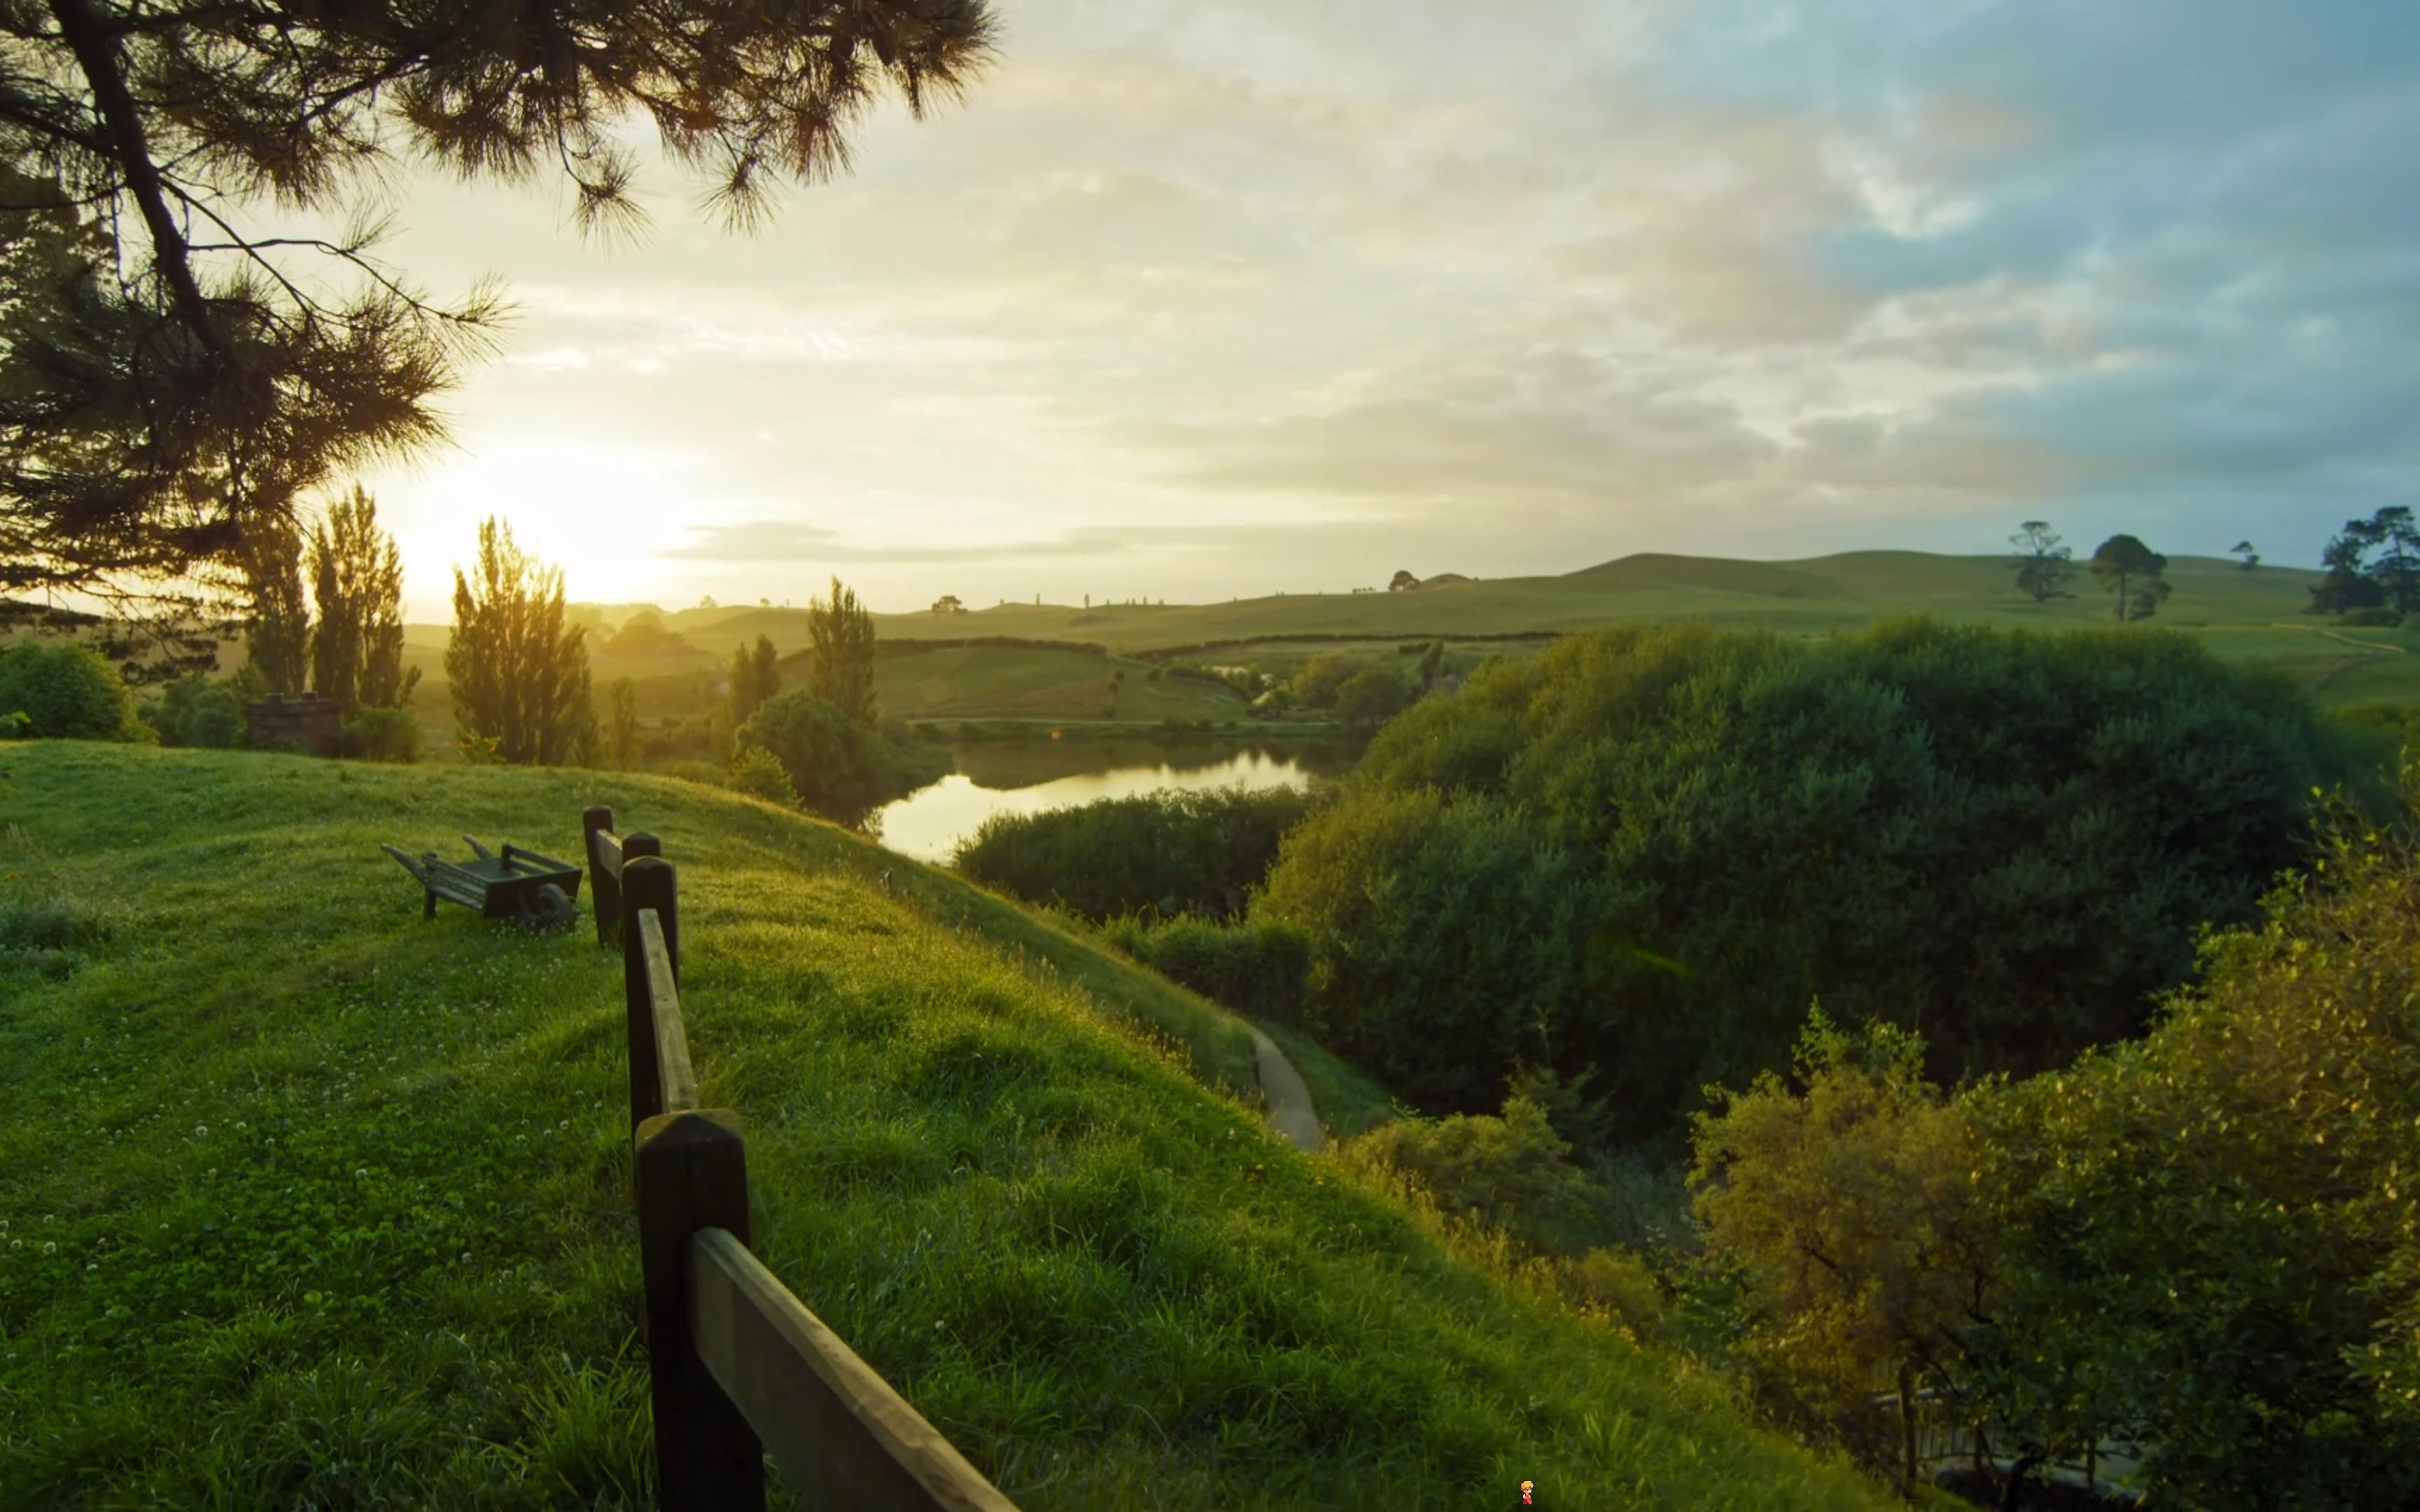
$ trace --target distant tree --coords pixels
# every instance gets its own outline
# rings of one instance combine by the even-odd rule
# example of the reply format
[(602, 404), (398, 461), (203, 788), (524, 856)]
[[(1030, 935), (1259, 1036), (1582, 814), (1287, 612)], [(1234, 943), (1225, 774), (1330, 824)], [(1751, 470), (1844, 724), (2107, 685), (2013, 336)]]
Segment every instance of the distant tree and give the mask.
[(2118, 533), (2102, 543), (2094, 552), (2089, 570), (2105, 590), (2116, 594), (2115, 615), (2120, 622), (2150, 618), (2171, 591), (2163, 577), (2167, 560), (2152, 551), (2136, 537)]
[(1370, 667), (1350, 676), (1336, 689), (1335, 707), (1338, 715), (1346, 724), (1362, 729), (1373, 729), (1402, 711), (1410, 702), (1410, 693), (1400, 679), (1381, 668)]
[(492, 517), (480, 525), (477, 565), (470, 576), (458, 567), (455, 576), (455, 623), (444, 660), (457, 723), (467, 748), (492, 747), (496, 758), (512, 764), (569, 764), (588, 758), (597, 740), (584, 631), (566, 623), (563, 574), (526, 556), (514, 543), (508, 526)]
[(266, 690), (282, 696), (303, 692), (309, 681), (310, 612), (302, 573), (303, 538), (292, 517), (281, 515), (267, 518), (246, 537), (243, 568), (250, 603), (247, 635), (247, 663)]
[(1443, 658), (1445, 648), (1442, 641), (1430, 641), (1420, 655), (1418, 669), (1423, 689), (1434, 687)]
[(2420, 608), (2420, 526), (2416, 526), (2411, 507), (2398, 505), (2380, 508), (2369, 522), (2380, 549), (2368, 571), (2387, 603), (2396, 612), (2407, 614)]
[(768, 637), (760, 635), (752, 647), (743, 645), (734, 649), (727, 697), (728, 727), (736, 731), (768, 699), (779, 691), (781, 679), (778, 665), (778, 654)]
[(2242, 540), (2229, 549), (2230, 553), (2242, 558), (2242, 570), (2250, 571), (2257, 568), (2261, 559), (2259, 555), (2248, 540)]
[(634, 684), (628, 677), (614, 679), (609, 689), (609, 717), (607, 741), (609, 760), (616, 770), (629, 770), (637, 767), (641, 746)]
[(1419, 579), (1408, 570), (1397, 570), (1388, 583), (1388, 592), (1404, 592), (1417, 589), (1419, 585)]
[(2040, 604), (2053, 597), (2067, 596), (2066, 585), (2073, 574), (2071, 549), (2060, 544), (2061, 538), (2045, 521), (2024, 521), (2009, 540), (2018, 549), (2015, 560), (2017, 586)]
[(808, 611), (813, 661), (811, 690), (845, 713), (862, 729), (874, 728), (877, 716), (874, 681), (875, 629), (871, 616), (854, 593), (833, 577), (829, 599), (811, 601)]
[(659, 616), (652, 611), (640, 611), (625, 622), (601, 648), (606, 655), (618, 658), (629, 658), (690, 653), (695, 650), (684, 637), (666, 628)]
[(313, 535), (309, 556), (318, 620), (311, 639), (315, 690), (337, 702), (343, 717), (353, 718), (364, 707), (399, 707), (408, 702), (420, 673), (403, 665), (402, 574), (396, 544), (377, 525), (374, 500), (357, 485), (349, 498), (334, 504)]
[(710, 610), (719, 607), (714, 597), (710, 594), (701, 596), (697, 609)]
[(751, 750), (768, 751), (787, 777), (798, 798), (814, 805), (867, 778), (880, 759), (872, 735), (837, 703), (814, 691), (797, 687), (768, 700), (736, 733), (736, 748), (741, 759)]
[(943, 594), (935, 601), (931, 611), (937, 615), (954, 615), (965, 612), (963, 603), (956, 594)]

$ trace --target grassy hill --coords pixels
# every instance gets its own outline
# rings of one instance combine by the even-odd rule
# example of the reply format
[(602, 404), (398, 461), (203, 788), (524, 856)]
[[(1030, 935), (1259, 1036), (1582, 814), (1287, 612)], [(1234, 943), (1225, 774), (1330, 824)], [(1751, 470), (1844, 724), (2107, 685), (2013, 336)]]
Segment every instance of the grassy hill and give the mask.
[[(1886, 616), (1919, 611), (1954, 621), (2052, 627), (2108, 624), (2110, 599), (2080, 570), (2071, 597), (2038, 604), (2016, 590), (2007, 558), (1860, 550), (1796, 561), (1757, 562), (1644, 553), (1556, 576), (1463, 581), (1398, 594), (1292, 594), (1202, 605), (1074, 607), (1013, 603), (945, 618), (921, 613), (876, 616), (878, 631), (886, 640), (986, 635), (1094, 641), (1125, 654), (1216, 642), (1256, 642), (1234, 657), (1308, 654), (1288, 637), (1367, 637), (1373, 644), (1433, 636), (1447, 638), (1581, 629), (1634, 619), (1702, 619), (1803, 634), (1858, 627)], [(2304, 684), (2330, 706), (2420, 703), (2420, 631), (2330, 633), (2334, 626), (2302, 614), (2316, 572), (2271, 565), (2247, 572), (2230, 558), (2171, 557), (2173, 595), (2149, 625), (2201, 635), (2221, 656), (2269, 666)], [(682, 611), (669, 620), (698, 644), (721, 649), (761, 632), (783, 646), (804, 643), (804, 611), (760, 608)]]
[(1525, 1477), (1549, 1506), (1884, 1507), (1891, 1499), (1854, 1474), (1745, 1426), (1717, 1385), (1446, 1247), (1418, 1215), (1278, 1141), (1237, 1097), (1233, 1019), (993, 897), (802, 817), (679, 782), (590, 772), (345, 766), (293, 758), (51, 743), (0, 748), (0, 1505), (587, 1507), (641, 1504), (647, 1477), (635, 1247), (628, 1212), (619, 965), (587, 933), (527, 935), (447, 908), (433, 923), (376, 841), (436, 848), (462, 830), (570, 854), (581, 807), (600, 800), (661, 836), (683, 878), (686, 1003), (706, 1100), (742, 1110), (768, 1263), (1025, 1507), (1511, 1506)]

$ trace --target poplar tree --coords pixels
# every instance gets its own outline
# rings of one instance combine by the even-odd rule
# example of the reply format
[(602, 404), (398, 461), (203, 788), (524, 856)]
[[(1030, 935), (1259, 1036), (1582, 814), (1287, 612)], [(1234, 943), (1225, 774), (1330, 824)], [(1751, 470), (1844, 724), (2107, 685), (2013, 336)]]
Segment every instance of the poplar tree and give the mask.
[(349, 498), (335, 503), (314, 533), (310, 555), (318, 623), (312, 636), (312, 669), (317, 692), (336, 702), (344, 717), (352, 718), (361, 709), (399, 707), (408, 702), (420, 672), (403, 665), (402, 570), (395, 539), (377, 525), (374, 499), (357, 485)]
[(809, 607), (809, 628), (813, 652), (812, 690), (844, 711), (859, 727), (872, 729), (877, 720), (874, 676), (875, 627), (870, 614), (854, 593), (833, 577), (829, 600), (813, 600)]
[(249, 537), (242, 565), (251, 604), (246, 635), (248, 666), (267, 693), (290, 696), (305, 690), (309, 677), (310, 611), (302, 575), (303, 541), (300, 527), (288, 517), (268, 519)]
[(466, 750), (491, 750), (497, 758), (512, 764), (569, 764), (589, 759), (597, 742), (584, 630), (566, 622), (563, 574), (523, 553), (514, 542), (508, 526), (491, 517), (480, 526), (478, 560), (472, 575), (455, 569), (455, 623), (444, 660), (458, 729)]

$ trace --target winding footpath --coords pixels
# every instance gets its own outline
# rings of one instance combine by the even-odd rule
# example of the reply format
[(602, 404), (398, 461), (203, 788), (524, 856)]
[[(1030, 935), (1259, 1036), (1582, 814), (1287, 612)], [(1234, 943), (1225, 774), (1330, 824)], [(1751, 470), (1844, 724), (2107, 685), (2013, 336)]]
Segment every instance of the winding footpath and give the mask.
[(1264, 1093), (1266, 1121), (1297, 1149), (1313, 1153), (1325, 1149), (1326, 1141), (1305, 1081), (1274, 1041), (1257, 1026), (1250, 1027), (1255, 1049), (1256, 1073)]

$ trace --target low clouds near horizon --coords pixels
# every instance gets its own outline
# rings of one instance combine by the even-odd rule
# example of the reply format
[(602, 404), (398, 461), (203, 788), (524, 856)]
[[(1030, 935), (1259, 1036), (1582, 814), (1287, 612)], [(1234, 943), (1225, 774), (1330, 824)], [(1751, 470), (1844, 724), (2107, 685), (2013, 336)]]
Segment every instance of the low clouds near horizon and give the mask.
[(793, 193), (756, 237), (727, 237), (692, 212), (695, 185), (656, 175), (653, 232), (634, 247), (583, 247), (542, 197), (431, 184), (408, 194), (396, 257), (433, 288), (499, 271), (522, 305), (509, 350), (456, 399), (460, 449), (380, 485), (404, 532), (415, 602), (434, 601), (481, 515), (499, 511), (588, 598), (796, 595), (838, 568), (886, 609), (930, 597), (1212, 596), (1382, 583), (1390, 571), (1560, 572), (1642, 548), (1775, 557), (1871, 546), (1989, 551), (2021, 517), (2048, 517), (2082, 544), (2127, 529), (2168, 551), (2214, 553), (2248, 535), (2274, 561), (2310, 562), (2337, 523), (2420, 492), (2420, 13), (2365, 0), (1638, 0), (1433, 4), (1007, 0), (1001, 61), (965, 101), (915, 125), (890, 111), (861, 132), (856, 176)]

